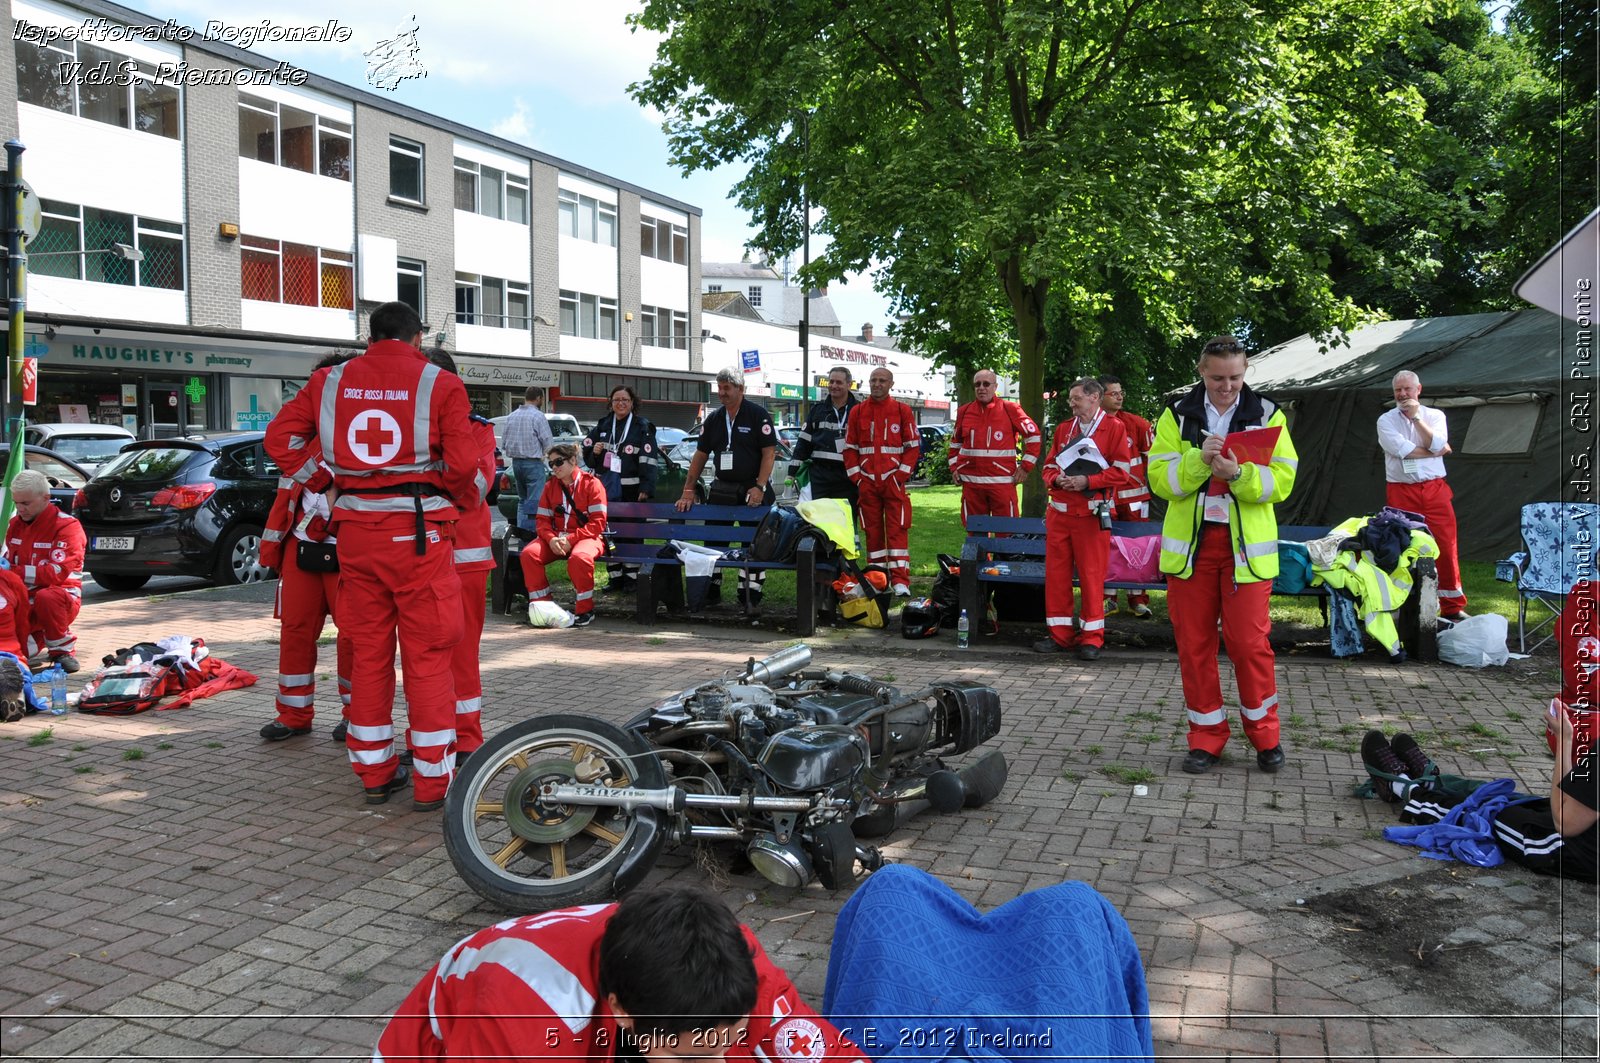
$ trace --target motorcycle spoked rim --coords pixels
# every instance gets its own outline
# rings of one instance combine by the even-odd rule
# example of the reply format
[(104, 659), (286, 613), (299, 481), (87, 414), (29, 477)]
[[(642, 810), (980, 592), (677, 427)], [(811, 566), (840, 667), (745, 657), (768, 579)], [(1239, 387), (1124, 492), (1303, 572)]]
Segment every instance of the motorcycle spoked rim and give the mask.
[[(616, 813), (626, 816), (626, 828), (608, 855), (582, 870), (559, 877), (523, 875), (512, 873), (495, 862), (477, 828), (479, 819), (475, 811), (493, 778), (505, 775), (506, 762), (520, 754), (535, 762), (551, 760), (534, 751), (553, 745), (569, 745), (577, 741), (596, 750), (606, 761), (625, 763), (629, 766), (629, 785), (637, 785), (638, 773), (633, 763), (637, 755), (621, 750), (601, 736), (589, 731), (562, 728), (538, 733), (529, 741), (508, 747), (480, 766), (476, 763), (464, 791), (460, 815), (464, 821), (463, 836), (480, 869), (494, 878), (524, 888), (548, 885), (581, 883), (598, 874), (614, 874), (611, 853), (625, 852), (638, 829), (638, 817), (617, 808)], [(506, 793), (516, 786), (527, 769), (519, 769), (505, 785)], [(511, 817), (502, 813), (502, 830), (520, 837), (511, 826)], [(604, 809), (594, 808), (585, 819), (585, 825), (599, 818)], [(530, 845), (548, 846), (548, 842), (527, 839)], [(548, 858), (540, 865), (547, 868), (550, 862)], [(600, 839), (592, 839), (597, 844), (606, 844)], [(525, 854), (521, 859), (530, 859), (533, 854)]]

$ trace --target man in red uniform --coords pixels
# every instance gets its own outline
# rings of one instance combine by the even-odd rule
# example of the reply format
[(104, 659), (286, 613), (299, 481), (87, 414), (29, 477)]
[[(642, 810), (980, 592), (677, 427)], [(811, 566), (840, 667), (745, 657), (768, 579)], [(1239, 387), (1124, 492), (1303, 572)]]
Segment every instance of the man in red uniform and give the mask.
[[(1095, 378), (1075, 380), (1068, 394), (1074, 417), (1056, 428), (1042, 474), (1051, 496), (1046, 514), (1047, 550), (1045, 572), (1046, 623), (1051, 636), (1034, 644), (1038, 652), (1061, 652), (1076, 645), (1079, 660), (1096, 661), (1104, 644), (1104, 585), (1110, 549), (1110, 498), (1132, 480), (1127, 468), (1130, 448), (1122, 424), (1100, 409), (1102, 387)], [(1077, 572), (1079, 608), (1074, 629), (1073, 571)]]
[(604, 534), (607, 514), (605, 488), (597, 477), (579, 468), (577, 446), (557, 443), (548, 453), (549, 476), (538, 502), (536, 522), (537, 538), (522, 549), (520, 560), (530, 603), (551, 597), (545, 566), (564, 559), (576, 595), (574, 626), (585, 626), (593, 621), (594, 568), (597, 560), (604, 551)]
[[(301, 566), (299, 542), (337, 545), (329, 527), (331, 509), (325, 494), (308, 491), (289, 477), (280, 477), (277, 491), (263, 531), (260, 552), (261, 563), (279, 571), (274, 614), (280, 621), (278, 694), (275, 703), (276, 717), (260, 729), (261, 738), (275, 742), (310, 733), (312, 728), (319, 638), (329, 617), (337, 620), (338, 571), (311, 571)], [(345, 741), (343, 715), (349, 708), (352, 645), (348, 631), (340, 626), (336, 642), (337, 681), (342, 704), (341, 721), (335, 730), (336, 741)], [(355, 354), (341, 350), (324, 356), (314, 367), (312, 372), (345, 362)]]
[(474, 501), (479, 449), (470, 427), (468, 398), (460, 380), (430, 364), (420, 351), (421, 323), (415, 311), (401, 302), (380, 305), (370, 318), (371, 344), (365, 353), (339, 366), (318, 371), (268, 425), (267, 452), (289, 478), (315, 491), (338, 488), (332, 516), (340, 554), (339, 609), (351, 627), (354, 657), (347, 748), (370, 804), (382, 804), (410, 778), (398, 761), (393, 735), (394, 653), (398, 636), (417, 777), (413, 807), (420, 812), (441, 807), (454, 767), (454, 690), (450, 670), (451, 650), (460, 639), (463, 625), (452, 538), (459, 504)]
[(597, 1063), (634, 1058), (656, 1063), (727, 1059), (733, 1063), (864, 1063), (861, 1051), (803, 1001), (786, 975), (767, 958), (754, 934), (740, 926), (724, 905), (698, 890), (664, 888), (633, 891), (618, 905), (574, 907), (517, 918), (475, 933), (455, 945), (412, 990), (378, 1038), (374, 1060), (548, 1059)]
[(908, 540), (912, 514), (905, 487), (919, 459), (920, 439), (913, 411), (903, 403), (890, 397), (893, 377), (888, 368), (875, 368), (869, 376), (870, 399), (859, 405), (847, 423), (845, 438), (845, 472), (858, 487), (862, 524), (871, 563), (887, 567), (896, 596), (908, 597), (910, 580)]
[(6, 533), (6, 552), (14, 572), (19, 574), (29, 593), (33, 645), (28, 648), (36, 667), (58, 664), (69, 674), (80, 670), (75, 654), (76, 638), (70, 627), (81, 609), (81, 584), (86, 542), (81, 524), (51, 503), (48, 478), (35, 470), (19, 471), (10, 486), (15, 512)]
[[(1017, 403), (996, 397), (997, 375), (989, 370), (981, 370), (973, 376), (975, 399), (958, 410), (948, 448), (952, 481), (962, 486), (962, 521), (975, 514), (1014, 517), (1018, 515), (1017, 486), (1029, 475), (1040, 456), (1041, 431)], [(1023, 448), (1022, 461), (1017, 461), (1018, 444)]]
[[(477, 488), (476, 505), (463, 509), (456, 527), (454, 562), (460, 580), (463, 617), (463, 637), (453, 650), (451, 667), (455, 696), (455, 722), (458, 765), (483, 743), (481, 719), (482, 689), (479, 662), (481, 638), (485, 620), (488, 573), (496, 567), (492, 552), (491, 489), (496, 478), (495, 441), (492, 422), (474, 412), (470, 416), (472, 429), (480, 454), (474, 482)], [(451, 375), (458, 375), (453, 356), (438, 346), (427, 351), (429, 360)]]
[[(1129, 439), (1131, 456), (1127, 470), (1136, 482), (1116, 490), (1114, 497), (1112, 515), (1115, 521), (1149, 521), (1151, 493), (1148, 484), (1146, 457), (1154, 441), (1154, 429), (1146, 419), (1123, 409), (1125, 395), (1122, 382), (1113, 374), (1103, 374), (1097, 378), (1103, 389), (1100, 406), (1107, 414), (1121, 423)], [(1128, 597), (1130, 611), (1139, 618), (1152, 617), (1148, 592), (1129, 590)], [(1113, 591), (1107, 595), (1105, 605), (1107, 615), (1117, 612), (1117, 594)]]

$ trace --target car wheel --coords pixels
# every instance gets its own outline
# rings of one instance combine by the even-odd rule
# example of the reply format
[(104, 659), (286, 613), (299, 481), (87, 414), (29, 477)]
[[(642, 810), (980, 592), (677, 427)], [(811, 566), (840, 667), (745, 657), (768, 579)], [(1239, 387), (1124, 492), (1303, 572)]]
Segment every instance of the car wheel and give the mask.
[(90, 575), (97, 584), (106, 590), (116, 592), (126, 592), (138, 590), (146, 585), (152, 577), (148, 574), (100, 573), (91, 571)]
[(270, 577), (270, 570), (260, 562), (260, 552), (262, 527), (251, 524), (242, 524), (237, 526), (219, 542), (215, 580), (219, 585), (234, 585), (260, 582)]

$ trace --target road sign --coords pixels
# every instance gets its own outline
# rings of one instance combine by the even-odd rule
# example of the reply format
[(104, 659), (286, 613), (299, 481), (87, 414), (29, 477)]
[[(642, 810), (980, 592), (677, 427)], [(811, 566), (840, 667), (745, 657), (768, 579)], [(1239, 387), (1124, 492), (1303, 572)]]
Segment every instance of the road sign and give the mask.
[(760, 371), (761, 369), (759, 350), (744, 350), (740, 352), (742, 362), (743, 370), (746, 374)]
[(22, 213), (19, 223), (25, 239), (30, 241), (36, 237), (42, 227), (42, 210), (39, 198), (26, 180), (20, 180), (23, 191), (23, 202)]
[(26, 357), (23, 359), (22, 380), (22, 401), (25, 406), (36, 406), (38, 401), (38, 358)]
[(266, 426), (272, 419), (274, 415), (272, 411), (264, 411), (259, 408), (259, 397), (253, 393), (249, 399), (249, 411), (235, 411), (234, 416), (236, 430), (264, 430)]

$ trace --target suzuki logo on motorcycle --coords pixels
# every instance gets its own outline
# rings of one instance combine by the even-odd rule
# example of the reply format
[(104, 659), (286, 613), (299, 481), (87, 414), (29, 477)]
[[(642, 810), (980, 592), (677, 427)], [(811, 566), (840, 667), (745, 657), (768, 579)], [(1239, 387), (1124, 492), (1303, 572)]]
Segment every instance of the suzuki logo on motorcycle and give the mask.
[(374, 409), (361, 412), (352, 419), (347, 434), (347, 440), (350, 450), (357, 460), (369, 465), (380, 466), (388, 464), (398, 453), (401, 447), (401, 431), (398, 422), (386, 411)]

